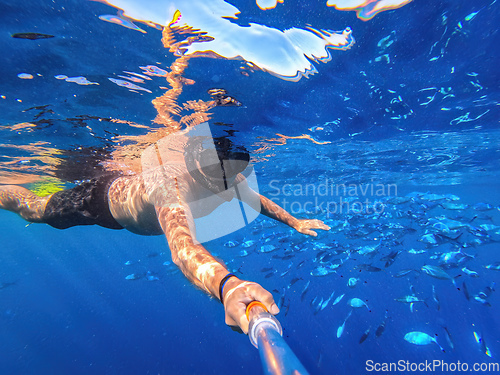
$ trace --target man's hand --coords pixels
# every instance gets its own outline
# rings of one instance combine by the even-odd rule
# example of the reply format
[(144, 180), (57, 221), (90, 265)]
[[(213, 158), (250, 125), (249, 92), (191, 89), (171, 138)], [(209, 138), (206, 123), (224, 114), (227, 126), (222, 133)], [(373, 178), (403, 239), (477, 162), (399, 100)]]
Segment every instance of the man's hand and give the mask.
[(234, 327), (239, 327), (246, 335), (248, 331), (249, 322), (246, 316), (246, 308), (249, 303), (253, 301), (258, 301), (264, 304), (270, 313), (274, 315), (279, 314), (279, 309), (274, 301), (272, 294), (267, 291), (257, 283), (241, 280), (235, 277), (231, 277), (226, 283), (224, 287), (223, 297), (225, 312), (225, 321), (227, 325)]
[(310, 229), (315, 229), (330, 230), (330, 227), (326, 225), (323, 221), (315, 219), (298, 219), (296, 223), (292, 227), (298, 231), (298, 232), (316, 237), (317, 233)]

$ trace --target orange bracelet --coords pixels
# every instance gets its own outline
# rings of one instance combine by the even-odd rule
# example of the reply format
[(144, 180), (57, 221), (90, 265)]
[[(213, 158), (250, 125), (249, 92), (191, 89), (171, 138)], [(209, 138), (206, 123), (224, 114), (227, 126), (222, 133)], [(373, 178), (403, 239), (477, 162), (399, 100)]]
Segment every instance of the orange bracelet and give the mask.
[(262, 307), (267, 313), (268, 311), (265, 305), (262, 303), (258, 301), (252, 301), (248, 306), (247, 304), (246, 313), (247, 320), (249, 320), (249, 313), (252, 308), (256, 306), (258, 306)]

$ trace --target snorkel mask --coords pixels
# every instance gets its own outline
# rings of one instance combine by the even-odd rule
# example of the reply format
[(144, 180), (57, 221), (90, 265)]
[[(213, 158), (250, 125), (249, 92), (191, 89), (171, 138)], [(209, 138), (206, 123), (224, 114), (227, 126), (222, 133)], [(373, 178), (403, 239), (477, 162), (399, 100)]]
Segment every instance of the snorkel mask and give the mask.
[(249, 162), (250, 158), (248, 151), (243, 147), (235, 147), (231, 140), (226, 137), (215, 138), (200, 136), (196, 136), (191, 138), (186, 146), (184, 154), (185, 162), (189, 173), (195, 181), (207, 189), (216, 194), (220, 193), (230, 188), (237, 174), (245, 170)]

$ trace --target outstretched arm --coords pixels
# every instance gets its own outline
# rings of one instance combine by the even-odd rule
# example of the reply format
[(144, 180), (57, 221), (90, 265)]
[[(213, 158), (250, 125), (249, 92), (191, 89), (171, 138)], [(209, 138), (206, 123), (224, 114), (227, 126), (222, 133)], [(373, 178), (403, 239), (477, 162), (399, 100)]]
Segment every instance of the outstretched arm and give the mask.
[(301, 233), (313, 236), (317, 236), (317, 233), (313, 229), (317, 229), (328, 230), (331, 228), (322, 221), (317, 219), (298, 219), (293, 216), (277, 204), (264, 196), (260, 195), (261, 213), (271, 218), (279, 221), (283, 223), (288, 225), (296, 230)]
[(173, 262), (180, 268), (183, 273), (189, 280), (198, 287), (214, 297), (219, 298), (218, 285), (217, 280), (221, 280), (228, 272), (225, 266), (218, 261), (200, 244), (195, 244), (189, 228), (188, 216), (182, 207), (158, 207), (156, 209), (159, 222), (166, 236), (171, 252)]
[[(188, 210), (180, 207), (156, 207), (159, 222), (165, 234), (170, 247), (173, 261), (191, 282), (217, 299), (221, 299), (219, 288), (221, 280), (229, 273), (226, 267), (218, 261), (200, 244), (196, 244), (190, 231), (189, 222), (192, 218)], [(248, 330), (248, 320), (245, 315), (246, 307), (249, 303), (255, 300), (262, 302), (271, 313), (275, 314), (279, 312), (271, 294), (257, 283), (241, 280), (236, 277), (231, 277), (226, 283), (222, 292), (222, 298), (224, 303), (226, 324), (239, 327), (246, 334)]]
[(322, 222), (324, 221), (313, 219), (298, 219), (277, 204), (271, 200), (257, 193), (249, 187), (244, 177), (240, 173), (236, 180), (239, 197), (257, 211), (268, 217), (281, 222), (293, 228), (301, 233), (313, 236), (317, 236), (317, 233), (313, 229), (329, 230), (331, 228)]

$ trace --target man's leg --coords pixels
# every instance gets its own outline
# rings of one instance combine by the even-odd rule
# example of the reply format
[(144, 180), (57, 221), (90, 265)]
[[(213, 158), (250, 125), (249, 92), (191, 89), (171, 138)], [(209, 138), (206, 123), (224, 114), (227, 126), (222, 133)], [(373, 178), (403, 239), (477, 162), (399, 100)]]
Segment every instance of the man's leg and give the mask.
[(8, 210), (17, 213), (26, 220), (32, 222), (42, 222), (42, 220), (46, 205), (51, 196), (41, 197), (38, 196), (26, 188), (14, 185), (0, 185), (0, 208)]

